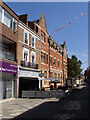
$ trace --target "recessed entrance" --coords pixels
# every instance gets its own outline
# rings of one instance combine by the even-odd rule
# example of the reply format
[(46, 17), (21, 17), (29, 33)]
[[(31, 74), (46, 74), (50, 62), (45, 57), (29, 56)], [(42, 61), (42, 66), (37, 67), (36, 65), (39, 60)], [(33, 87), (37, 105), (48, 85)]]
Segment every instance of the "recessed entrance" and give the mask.
[(21, 94), (23, 90), (39, 90), (39, 80), (36, 78), (26, 78), (23, 77), (19, 78), (19, 97), (21, 97)]

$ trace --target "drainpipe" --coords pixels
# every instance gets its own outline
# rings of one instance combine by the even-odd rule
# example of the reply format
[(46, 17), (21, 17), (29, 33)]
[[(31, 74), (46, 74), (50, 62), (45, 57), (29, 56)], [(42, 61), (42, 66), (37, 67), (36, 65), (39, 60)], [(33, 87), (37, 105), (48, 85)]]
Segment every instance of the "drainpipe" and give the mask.
[(50, 76), (50, 38), (48, 39), (49, 45), (49, 78)]
[(64, 82), (64, 69), (63, 66), (64, 68), (63, 63), (63, 50), (62, 52), (62, 65), (63, 77), (63, 84)]

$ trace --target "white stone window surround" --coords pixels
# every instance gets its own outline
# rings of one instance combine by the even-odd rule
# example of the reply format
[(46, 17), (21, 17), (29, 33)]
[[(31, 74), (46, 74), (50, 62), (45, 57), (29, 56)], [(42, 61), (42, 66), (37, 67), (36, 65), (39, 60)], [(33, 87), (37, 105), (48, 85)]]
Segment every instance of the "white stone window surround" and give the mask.
[[(31, 47), (34, 48), (36, 48), (36, 37), (32, 35), (31, 38)], [(32, 45), (32, 38), (34, 38), (34, 47)]]
[(25, 44), (29, 45), (29, 34), (27, 30), (24, 30), (24, 44), (25, 42), (25, 33), (27, 33), (27, 37), (28, 43)]
[(24, 53), (25, 51), (28, 52), (27, 62), (29, 62), (29, 50), (27, 48), (23, 48), (23, 62), (24, 60)]
[(31, 64), (32, 62), (32, 58), (33, 54), (35, 58), (34, 60), (34, 64), (36, 64), (36, 53), (33, 51), (31, 51)]

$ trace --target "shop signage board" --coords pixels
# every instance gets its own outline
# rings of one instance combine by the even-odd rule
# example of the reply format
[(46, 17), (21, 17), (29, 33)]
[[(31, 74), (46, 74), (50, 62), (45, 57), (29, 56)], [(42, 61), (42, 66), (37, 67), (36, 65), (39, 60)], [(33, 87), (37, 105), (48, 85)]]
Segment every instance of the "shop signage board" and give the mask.
[(26, 70), (18, 70), (18, 77), (29, 77), (38, 78), (39, 76), (39, 72)]
[(40, 73), (39, 76), (40, 77), (44, 77), (44, 73)]
[(4, 72), (9, 73), (17, 74), (18, 68), (17, 64), (14, 64), (0, 61), (0, 72)]

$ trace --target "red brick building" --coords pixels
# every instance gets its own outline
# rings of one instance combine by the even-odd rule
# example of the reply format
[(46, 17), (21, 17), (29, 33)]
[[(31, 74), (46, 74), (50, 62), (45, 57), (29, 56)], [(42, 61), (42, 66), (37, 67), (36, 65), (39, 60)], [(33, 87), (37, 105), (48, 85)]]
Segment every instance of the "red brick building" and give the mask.
[[(45, 22), (45, 17), (44, 13), (43, 13), (40, 18), (40, 19), (33, 21), (31, 21), (29, 22), (29, 26), (41, 36), (41, 47), (40, 45), (41, 51), (41, 63), (40, 67), (41, 73), (44, 73), (44, 77), (42, 78), (47, 78), (52, 77), (57, 79), (61, 81), (63, 86), (65, 83), (65, 78), (67, 78), (67, 56), (66, 45), (64, 41), (63, 45), (60, 45), (56, 43), (56, 41), (51, 38), (47, 31), (46, 20)], [(50, 87), (50, 82), (45, 80), (43, 80), (42, 83), (42, 87), (44, 87), (46, 89)]]

